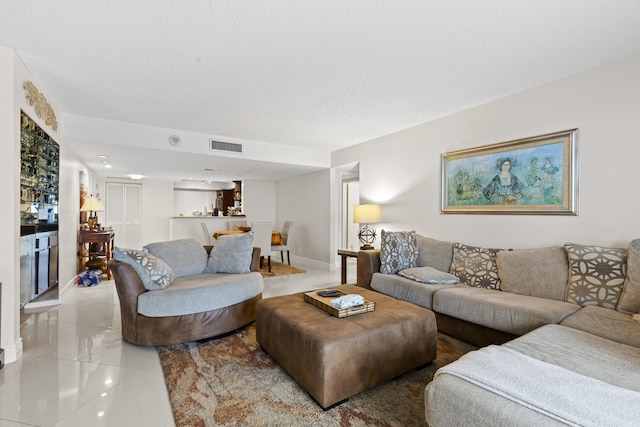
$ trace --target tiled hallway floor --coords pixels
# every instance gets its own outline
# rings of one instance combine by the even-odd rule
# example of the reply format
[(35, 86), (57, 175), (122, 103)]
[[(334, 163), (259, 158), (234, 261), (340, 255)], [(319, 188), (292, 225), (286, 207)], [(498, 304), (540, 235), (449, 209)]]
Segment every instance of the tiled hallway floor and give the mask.
[[(114, 427), (173, 426), (174, 423), (158, 355), (154, 347), (139, 347), (122, 341), (118, 300), (113, 281), (104, 281), (96, 286), (87, 288), (71, 287), (61, 297), (61, 305), (37, 311), (25, 311), (21, 316), (21, 335), (23, 339), (24, 355), (19, 361), (7, 364), (0, 372), (0, 427), (35, 426)], [(265, 278), (264, 298), (336, 285), (340, 280), (340, 271), (327, 272), (304, 266), (299, 266), (307, 271), (302, 274)], [(348, 267), (348, 283), (355, 283), (355, 260), (350, 260)]]

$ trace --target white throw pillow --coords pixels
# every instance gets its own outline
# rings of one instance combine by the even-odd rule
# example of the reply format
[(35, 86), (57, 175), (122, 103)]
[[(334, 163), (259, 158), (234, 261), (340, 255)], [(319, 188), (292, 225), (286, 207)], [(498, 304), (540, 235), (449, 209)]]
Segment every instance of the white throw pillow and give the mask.
[(206, 272), (210, 273), (228, 273), (237, 274), (250, 272), (252, 253), (252, 248), (254, 240), (254, 233), (251, 231), (243, 234), (232, 234), (219, 237), (211, 251), (207, 264)]
[(168, 241), (151, 243), (144, 246), (143, 250), (161, 259), (174, 270), (175, 277), (180, 277), (201, 274), (206, 268), (208, 255), (202, 244), (194, 238), (182, 239)]

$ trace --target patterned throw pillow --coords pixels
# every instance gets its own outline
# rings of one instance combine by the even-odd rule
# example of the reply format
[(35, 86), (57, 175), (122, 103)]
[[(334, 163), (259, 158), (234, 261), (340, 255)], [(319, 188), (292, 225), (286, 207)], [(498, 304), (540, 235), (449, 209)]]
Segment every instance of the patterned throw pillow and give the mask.
[(383, 229), (381, 232), (380, 267), (380, 272), (386, 274), (395, 274), (399, 271), (408, 268), (415, 267), (418, 255), (415, 231), (405, 232), (387, 232)]
[(166, 289), (172, 283), (175, 278), (174, 271), (165, 262), (151, 254), (132, 249), (121, 249), (116, 247), (114, 250), (114, 258), (118, 261), (131, 265), (142, 280), (145, 289), (150, 290), (155, 290)]
[(568, 256), (570, 271), (566, 300), (581, 306), (593, 305), (611, 309), (615, 309), (622, 291), (626, 274), (627, 250), (623, 249), (581, 245), (570, 243), (564, 243)]
[(461, 282), (470, 286), (500, 290), (500, 281), (495, 260), (495, 256), (499, 249), (490, 249), (465, 245), (456, 242), (453, 247), (453, 258), (449, 272), (457, 277)]

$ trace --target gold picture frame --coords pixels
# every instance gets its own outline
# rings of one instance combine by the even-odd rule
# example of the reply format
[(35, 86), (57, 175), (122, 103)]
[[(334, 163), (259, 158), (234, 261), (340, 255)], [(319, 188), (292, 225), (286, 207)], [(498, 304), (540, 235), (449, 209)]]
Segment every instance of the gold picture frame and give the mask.
[(569, 130), (441, 154), (441, 213), (448, 214), (534, 214), (557, 215), (577, 215), (578, 176), (577, 171), (578, 129)]

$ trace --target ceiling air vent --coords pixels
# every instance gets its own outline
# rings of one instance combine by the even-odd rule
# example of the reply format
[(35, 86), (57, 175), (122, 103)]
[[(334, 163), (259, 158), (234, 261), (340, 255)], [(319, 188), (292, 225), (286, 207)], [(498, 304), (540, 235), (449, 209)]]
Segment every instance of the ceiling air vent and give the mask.
[(242, 153), (242, 144), (232, 143), (210, 140), (210, 150), (224, 151), (231, 152)]

